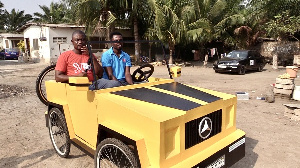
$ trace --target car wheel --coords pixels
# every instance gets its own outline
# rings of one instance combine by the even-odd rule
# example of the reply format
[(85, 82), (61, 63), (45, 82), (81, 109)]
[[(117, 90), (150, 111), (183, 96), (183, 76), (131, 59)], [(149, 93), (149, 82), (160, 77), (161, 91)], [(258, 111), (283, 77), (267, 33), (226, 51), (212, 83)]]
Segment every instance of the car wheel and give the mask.
[(257, 70), (258, 72), (262, 72), (264, 67), (263, 64), (260, 64)]
[(95, 166), (96, 168), (105, 167), (119, 167), (138, 168), (138, 165), (136, 157), (130, 148), (121, 141), (117, 139), (113, 138), (108, 138), (106, 139), (105, 139), (97, 146), (95, 158), (94, 157), (95, 162)]
[(217, 70), (215, 70), (215, 73), (219, 73), (219, 71)]
[(70, 148), (70, 139), (67, 127), (66, 121), (63, 114), (61, 110), (57, 108), (53, 108), (49, 111), (48, 124), (49, 132), (51, 141), (55, 150), (60, 157), (64, 157), (65, 158), (69, 156)]
[(244, 66), (241, 66), (239, 69), (238, 74), (240, 75), (244, 75), (246, 71)]

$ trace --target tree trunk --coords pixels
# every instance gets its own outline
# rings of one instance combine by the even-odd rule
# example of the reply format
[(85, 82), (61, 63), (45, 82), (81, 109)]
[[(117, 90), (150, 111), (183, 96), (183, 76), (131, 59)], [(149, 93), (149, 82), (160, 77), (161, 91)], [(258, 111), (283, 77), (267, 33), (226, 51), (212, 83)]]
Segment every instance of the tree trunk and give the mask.
[[(134, 18), (134, 37), (135, 41), (138, 41), (139, 40), (138, 29), (138, 23), (136, 15)], [(139, 43), (135, 43), (135, 55), (134, 59), (135, 57), (135, 62), (137, 62), (137, 60), (140, 60), (140, 45)], [(139, 62), (140, 64), (140, 61)]]
[(273, 64), (272, 68), (274, 69), (278, 69), (278, 54), (276, 53), (274, 53), (273, 58)]
[(173, 43), (169, 43), (169, 50), (170, 52), (169, 56), (169, 60), (168, 64), (173, 64), (173, 52), (175, 51), (175, 47)]
[(151, 53), (152, 50), (151, 49), (152, 43), (149, 43), (148, 56), (149, 54), (149, 60), (150, 64), (152, 61), (152, 56), (151, 58), (152, 52)]

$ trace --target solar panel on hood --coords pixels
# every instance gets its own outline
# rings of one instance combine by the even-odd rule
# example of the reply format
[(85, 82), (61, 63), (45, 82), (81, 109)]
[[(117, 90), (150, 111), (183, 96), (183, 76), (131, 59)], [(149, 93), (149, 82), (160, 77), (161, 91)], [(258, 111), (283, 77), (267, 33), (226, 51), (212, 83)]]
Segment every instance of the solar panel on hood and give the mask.
[(114, 94), (131, 98), (143, 101), (160, 105), (178, 109), (187, 111), (188, 110), (201, 106), (201, 104), (196, 103), (182, 98), (171, 95), (153, 90), (145, 88), (138, 88), (136, 89), (125, 90), (121, 91), (113, 92), (111, 93)]
[(168, 83), (154, 86), (154, 87), (170, 91), (174, 92), (191, 97), (204, 101), (210, 103), (215, 101), (220, 100), (220, 98), (205, 92), (189, 87), (180, 83), (174, 82), (172, 83)]

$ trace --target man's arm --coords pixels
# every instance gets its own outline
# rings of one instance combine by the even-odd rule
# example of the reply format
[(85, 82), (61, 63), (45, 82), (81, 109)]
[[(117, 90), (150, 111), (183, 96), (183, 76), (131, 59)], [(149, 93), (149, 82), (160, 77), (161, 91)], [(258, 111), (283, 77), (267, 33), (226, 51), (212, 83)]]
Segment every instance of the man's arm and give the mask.
[[(55, 70), (55, 78), (56, 82), (68, 82), (69, 80), (69, 76), (67, 76), (64, 72), (57, 70)], [(74, 77), (82, 77), (87, 76), (86, 72), (82, 72), (80, 73), (76, 74), (78, 75), (74, 75)]]
[(130, 68), (131, 67), (127, 66), (125, 68), (125, 78), (127, 83), (129, 84), (133, 84), (132, 77), (130, 73)]
[(118, 82), (117, 78), (113, 75), (113, 72), (112, 67), (105, 67), (105, 70), (108, 76), (109, 80), (117, 80)]
[(101, 65), (99, 63), (95, 56), (93, 56), (93, 62), (96, 75), (100, 78), (102, 78), (103, 74), (103, 69)]

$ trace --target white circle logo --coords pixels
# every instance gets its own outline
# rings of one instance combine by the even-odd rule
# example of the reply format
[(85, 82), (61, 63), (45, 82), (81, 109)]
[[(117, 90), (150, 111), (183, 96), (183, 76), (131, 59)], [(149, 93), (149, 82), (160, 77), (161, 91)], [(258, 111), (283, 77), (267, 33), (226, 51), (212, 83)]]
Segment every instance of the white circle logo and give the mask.
[(212, 122), (210, 118), (209, 117), (205, 117), (200, 121), (198, 130), (199, 134), (200, 137), (204, 139), (206, 139), (211, 134), (212, 128)]

